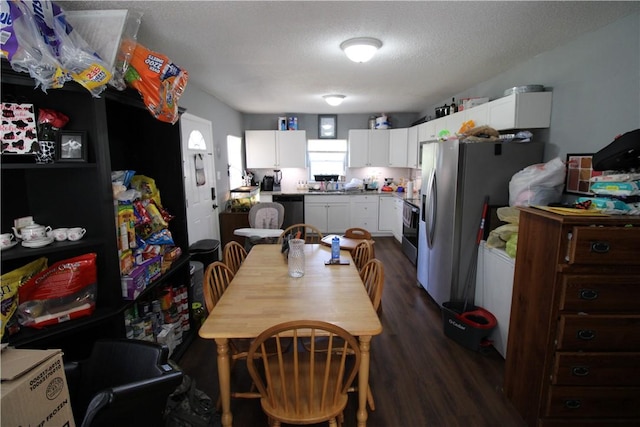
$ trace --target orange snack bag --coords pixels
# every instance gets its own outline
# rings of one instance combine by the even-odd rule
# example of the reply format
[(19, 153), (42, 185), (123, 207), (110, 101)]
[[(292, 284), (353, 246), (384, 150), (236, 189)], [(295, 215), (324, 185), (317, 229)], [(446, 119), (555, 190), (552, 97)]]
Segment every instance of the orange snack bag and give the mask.
[[(169, 58), (159, 53), (151, 51), (133, 40), (128, 40), (123, 42), (122, 48), (133, 51), (128, 68), (124, 77), (127, 85), (136, 89), (143, 96), (143, 101), (153, 116), (162, 121), (174, 124), (178, 118), (178, 100), (185, 88), (188, 80), (188, 74), (186, 70), (181, 69), (171, 62)], [(133, 50), (131, 44), (136, 45)]]

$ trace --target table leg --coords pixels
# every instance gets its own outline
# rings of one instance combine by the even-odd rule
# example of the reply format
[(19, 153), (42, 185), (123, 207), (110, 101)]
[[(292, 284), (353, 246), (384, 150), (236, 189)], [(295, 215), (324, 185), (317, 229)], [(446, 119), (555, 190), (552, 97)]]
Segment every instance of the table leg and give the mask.
[(357, 422), (357, 427), (366, 427), (366, 421), (368, 417), (366, 409), (369, 371), (370, 361), (370, 346), (371, 336), (360, 336), (359, 338), (361, 354), (361, 361), (358, 376), (358, 399)]
[(220, 393), (222, 409), (221, 422), (223, 427), (232, 427), (232, 416), (230, 408), (230, 363), (228, 339), (221, 338), (216, 340), (217, 350), (217, 361)]

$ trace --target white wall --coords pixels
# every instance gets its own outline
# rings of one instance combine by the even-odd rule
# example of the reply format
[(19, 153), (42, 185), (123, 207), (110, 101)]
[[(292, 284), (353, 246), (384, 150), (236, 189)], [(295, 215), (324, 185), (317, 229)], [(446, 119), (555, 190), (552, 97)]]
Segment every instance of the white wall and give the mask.
[[(636, 13), (554, 49), (539, 55), (502, 74), (457, 94), (451, 94), (457, 98), (488, 96), (492, 99), (501, 97), (505, 89), (526, 84), (542, 84), (553, 91), (551, 125), (548, 132), (542, 132), (540, 136), (547, 144), (544, 157), (546, 161), (559, 155), (564, 160), (566, 153), (588, 153), (595, 152), (612, 142), (615, 136), (640, 127), (640, 14)], [(451, 97), (447, 97), (439, 104), (428, 107), (421, 115), (434, 115), (434, 108), (445, 103), (450, 103)]]

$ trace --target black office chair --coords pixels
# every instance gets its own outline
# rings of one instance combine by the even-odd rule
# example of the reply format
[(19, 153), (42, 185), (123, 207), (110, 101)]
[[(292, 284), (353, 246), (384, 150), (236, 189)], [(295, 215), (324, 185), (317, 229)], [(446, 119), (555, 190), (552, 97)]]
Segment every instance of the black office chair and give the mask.
[(168, 348), (163, 345), (145, 341), (121, 339), (123, 340), (100, 340), (95, 342), (90, 357), (82, 361), (65, 363), (65, 372), (69, 386), (70, 400), (76, 425), (80, 427), (112, 426), (162, 426), (168, 396), (182, 383), (183, 373), (168, 364)]

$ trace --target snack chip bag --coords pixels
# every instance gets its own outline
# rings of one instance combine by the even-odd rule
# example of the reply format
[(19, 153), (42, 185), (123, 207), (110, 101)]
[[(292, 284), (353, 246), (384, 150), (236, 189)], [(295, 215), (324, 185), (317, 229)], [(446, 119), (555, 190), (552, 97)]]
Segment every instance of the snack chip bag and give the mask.
[(0, 338), (4, 337), (6, 326), (13, 320), (12, 318), (18, 307), (18, 293), (21, 286), (30, 279), (47, 268), (48, 263), (47, 258), (43, 257), (35, 260), (21, 267), (3, 274), (0, 278), (1, 312), (0, 331)]
[[(178, 101), (186, 86), (188, 79), (188, 73), (171, 62), (169, 58), (159, 53), (150, 50), (129, 38), (121, 43), (120, 50), (133, 51), (128, 68), (125, 74), (124, 78), (128, 86), (135, 88), (140, 93), (147, 108), (156, 119), (173, 124), (178, 120)], [(131, 45), (136, 46), (133, 50)]]

